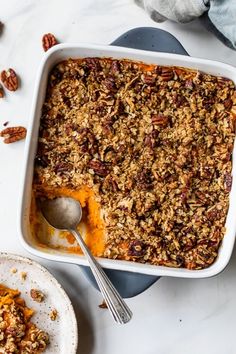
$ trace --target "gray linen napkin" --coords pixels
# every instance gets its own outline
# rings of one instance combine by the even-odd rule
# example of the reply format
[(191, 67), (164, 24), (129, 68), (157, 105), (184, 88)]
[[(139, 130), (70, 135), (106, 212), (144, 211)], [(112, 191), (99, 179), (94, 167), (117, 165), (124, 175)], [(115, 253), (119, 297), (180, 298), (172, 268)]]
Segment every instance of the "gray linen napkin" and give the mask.
[(222, 40), (225, 44), (234, 49), (236, 49), (236, 0), (135, 0), (135, 2), (143, 7), (149, 14), (154, 21), (158, 22), (162, 22), (168, 19), (176, 22), (183, 23), (189, 22), (196, 18), (201, 16), (206, 12), (208, 16), (205, 15), (203, 22), (207, 28), (216, 34), (218, 38)]

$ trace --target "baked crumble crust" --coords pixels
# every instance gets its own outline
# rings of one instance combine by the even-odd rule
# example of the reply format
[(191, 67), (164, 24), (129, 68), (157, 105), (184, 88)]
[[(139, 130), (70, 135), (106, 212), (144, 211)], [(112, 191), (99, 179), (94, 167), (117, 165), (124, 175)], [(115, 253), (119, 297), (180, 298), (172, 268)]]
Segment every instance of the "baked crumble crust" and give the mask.
[(225, 223), (229, 202), (229, 193), (232, 181), (231, 172), (232, 165), (231, 158), (235, 133), (236, 102), (235, 87), (231, 80), (184, 68), (151, 65), (125, 60), (113, 60), (109, 58), (86, 58), (75, 60), (69, 59), (55, 66), (50, 75), (40, 126), (38, 150), (35, 163), (34, 188), (37, 196), (47, 195), (47, 188), (55, 189), (65, 187), (76, 190), (85, 185), (92, 189), (101, 208), (101, 214), (105, 227), (105, 245), (102, 257), (192, 269), (201, 269), (207, 267), (214, 262), (225, 231)]

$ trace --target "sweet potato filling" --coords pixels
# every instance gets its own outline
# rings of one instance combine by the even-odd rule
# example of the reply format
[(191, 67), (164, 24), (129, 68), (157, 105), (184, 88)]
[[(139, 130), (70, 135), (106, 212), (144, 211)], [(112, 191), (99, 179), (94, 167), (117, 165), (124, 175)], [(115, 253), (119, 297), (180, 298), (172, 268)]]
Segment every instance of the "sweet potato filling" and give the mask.
[[(78, 229), (83, 235), (89, 248), (95, 256), (101, 256), (103, 252), (105, 243), (104, 238), (104, 223), (102, 219), (99, 203), (95, 199), (94, 192), (88, 186), (83, 186), (77, 190), (64, 187), (54, 189), (43, 186), (43, 197), (52, 198), (64, 196), (67, 197), (71, 197), (80, 202), (83, 211), (83, 215), (81, 223), (84, 227), (79, 227)], [(42, 227), (42, 216), (34, 197), (42, 195), (42, 189), (38, 193), (37, 186), (32, 201), (30, 222), (35, 236), (39, 235), (43, 232), (45, 232), (45, 228)], [(68, 251), (81, 254), (81, 250), (72, 234), (66, 231), (60, 231), (59, 237), (66, 238), (68, 245), (60, 245), (58, 247)], [(51, 226), (47, 225), (46, 232), (49, 238), (54, 234), (54, 230)]]

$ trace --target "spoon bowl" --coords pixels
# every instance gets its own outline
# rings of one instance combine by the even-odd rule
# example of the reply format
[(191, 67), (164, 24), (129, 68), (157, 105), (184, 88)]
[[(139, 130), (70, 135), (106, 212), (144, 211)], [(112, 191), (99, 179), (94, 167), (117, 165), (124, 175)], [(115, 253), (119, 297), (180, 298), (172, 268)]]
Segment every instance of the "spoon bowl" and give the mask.
[(60, 197), (53, 199), (49, 200), (45, 200), (40, 203), (41, 210), (44, 217), (48, 222), (51, 225), (55, 228), (61, 230), (70, 230), (76, 228), (80, 222), (82, 217), (82, 209), (80, 203), (72, 198), (66, 197)]
[(72, 233), (76, 239), (88, 261), (90, 267), (95, 279), (107, 305), (107, 306), (115, 321), (121, 324), (124, 324), (130, 321), (132, 317), (132, 312), (117, 291), (99, 264), (90, 251), (77, 229), (77, 227), (81, 220), (82, 216), (82, 209), (80, 203), (72, 198), (62, 197), (51, 200), (45, 200), (40, 203), (41, 210), (43, 215), (49, 224), (55, 228), (62, 230), (66, 230)]

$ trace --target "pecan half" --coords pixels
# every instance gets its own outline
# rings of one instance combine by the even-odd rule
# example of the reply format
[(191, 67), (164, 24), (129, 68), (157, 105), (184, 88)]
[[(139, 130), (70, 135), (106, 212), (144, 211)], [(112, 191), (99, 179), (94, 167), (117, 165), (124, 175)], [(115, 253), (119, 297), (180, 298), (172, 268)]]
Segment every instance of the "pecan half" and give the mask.
[(4, 96), (4, 91), (2, 85), (0, 85), (0, 98), (3, 98)]
[(160, 75), (163, 81), (168, 81), (173, 79), (174, 75), (174, 73), (172, 69), (167, 67), (163, 67), (161, 71), (161, 74)]
[(103, 177), (107, 176), (109, 172), (105, 164), (99, 160), (91, 160), (88, 165), (94, 172), (96, 174), (99, 176)]
[(26, 136), (26, 132), (27, 132), (26, 128), (25, 128), (21, 126), (16, 126), (18, 127), (10, 127), (3, 129), (0, 133), (0, 137), (3, 137), (4, 139), (4, 143), (8, 144), (11, 143), (24, 139)]
[(42, 45), (45, 52), (57, 44), (58, 44), (58, 43), (54, 35), (50, 33), (45, 34), (42, 38)]
[(2, 82), (6, 88), (10, 91), (16, 91), (18, 87), (18, 79), (17, 75), (14, 70), (10, 68), (11, 69), (5, 70), (4, 69), (1, 73), (1, 78)]
[(157, 125), (162, 126), (164, 127), (168, 125), (169, 118), (161, 113), (157, 114), (153, 114), (151, 118), (152, 122), (153, 125)]

